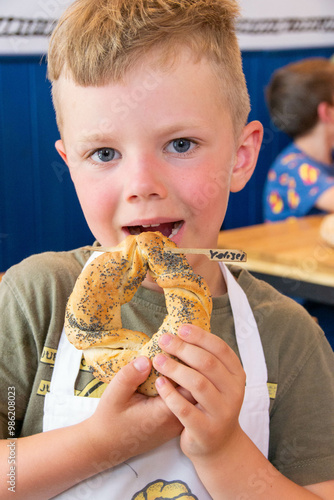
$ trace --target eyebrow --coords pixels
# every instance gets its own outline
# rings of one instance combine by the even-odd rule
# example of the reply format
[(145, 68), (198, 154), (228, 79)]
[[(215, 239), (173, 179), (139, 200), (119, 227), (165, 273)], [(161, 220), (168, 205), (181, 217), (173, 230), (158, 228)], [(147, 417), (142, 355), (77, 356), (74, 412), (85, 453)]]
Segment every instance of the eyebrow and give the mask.
[(91, 142), (104, 142), (109, 141), (113, 138), (112, 137), (110, 133), (106, 134), (105, 132), (101, 131), (95, 131), (88, 133), (84, 132), (78, 139), (78, 142), (82, 143)]
[(207, 126), (202, 123), (198, 121), (196, 121), (191, 122), (180, 122), (169, 125), (165, 127), (163, 126), (159, 129), (157, 131), (159, 135), (171, 135), (175, 134), (182, 133), (183, 130), (194, 130), (194, 131), (207, 128)]
[[(198, 121), (189, 121), (185, 122), (179, 122), (164, 126), (164, 125), (156, 129), (156, 133), (158, 136), (173, 135), (177, 136), (178, 134), (182, 134), (183, 130), (187, 132), (183, 135), (188, 135), (188, 130), (194, 130), (195, 133), (197, 129), (198, 130), (204, 130), (208, 127), (205, 124)], [(110, 125), (110, 130), (102, 130), (95, 129), (95, 131), (87, 132), (89, 131), (84, 131), (80, 137), (79, 135), (78, 142), (81, 143), (94, 143), (98, 142), (102, 143), (106, 143), (110, 141), (113, 141), (114, 137), (113, 135), (116, 130), (117, 132), (117, 127)]]

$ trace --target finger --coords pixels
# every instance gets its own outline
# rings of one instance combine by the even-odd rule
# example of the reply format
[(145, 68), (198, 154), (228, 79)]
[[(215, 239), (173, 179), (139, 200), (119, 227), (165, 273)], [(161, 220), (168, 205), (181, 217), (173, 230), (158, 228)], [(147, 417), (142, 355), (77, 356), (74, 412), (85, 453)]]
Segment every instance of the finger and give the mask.
[(169, 380), (161, 376), (156, 381), (156, 387), (159, 395), (169, 409), (178, 419), (184, 427), (188, 426), (192, 426), (196, 423), (200, 430), (202, 428), (203, 414), (193, 403), (186, 398), (184, 398), (181, 392), (173, 386)]
[(197, 346), (212, 354), (222, 362), (223, 362), (226, 368), (233, 374), (239, 375), (242, 370), (242, 366), (239, 357), (227, 343), (218, 336), (204, 330), (197, 326), (189, 324), (185, 324), (179, 328), (177, 336), (189, 344)]
[(233, 383), (234, 378), (244, 380), (244, 372), (239, 359), (233, 352), (226, 343), (212, 335), (203, 331), (204, 336), (211, 336), (216, 352), (213, 353), (207, 350), (207, 342), (204, 342), (205, 348), (182, 340), (179, 336), (164, 334), (161, 338), (159, 344), (163, 351), (173, 356), (182, 361), (187, 365), (206, 376), (220, 391), (223, 391), (227, 383)]
[[(221, 379), (226, 381), (229, 376), (228, 372), (220, 360), (210, 353), (197, 346), (188, 344), (176, 336), (165, 334), (161, 339), (160, 346), (163, 350), (165, 352), (180, 360), (188, 366), (201, 373), (213, 384), (218, 386), (222, 391), (223, 387), (220, 383)], [(166, 376), (168, 376), (166, 372), (161, 372), (159, 367), (157, 368), (156, 363), (165, 358), (160, 357), (153, 361), (155, 368)], [(176, 382), (175, 376), (178, 375), (173, 372), (173, 380)], [(185, 380), (183, 379), (180, 385), (184, 387)], [(165, 369), (169, 366), (172, 368), (173, 364), (166, 366)]]
[(187, 390), (184, 388), (180, 386), (178, 386), (174, 389), (176, 389), (182, 397), (186, 399), (193, 404), (196, 404), (197, 402), (193, 397), (191, 393)]
[(201, 407), (210, 414), (220, 414), (224, 408), (236, 408), (240, 411), (244, 395), (245, 382), (244, 378), (239, 378), (229, 374), (222, 364), (220, 369), (214, 370), (215, 374), (207, 374), (179, 362), (175, 359), (169, 357), (163, 354), (158, 354), (153, 360), (154, 367), (163, 375), (174, 381), (177, 385), (181, 386), (191, 393), (193, 397)]
[[(218, 401), (220, 398), (220, 392), (210, 380), (199, 372), (163, 354), (158, 354), (153, 360), (153, 365), (162, 375), (175, 382), (185, 390), (192, 395), (192, 398), (202, 406), (206, 408), (209, 413), (213, 412), (217, 409)], [(173, 393), (176, 398), (174, 391), (169, 391)], [(183, 395), (179, 392), (180, 398)]]
[(110, 388), (113, 392), (114, 401), (122, 405), (129, 400), (136, 391), (139, 385), (143, 383), (147, 378), (151, 370), (152, 364), (149, 358), (142, 356), (137, 358), (130, 363), (124, 366), (115, 376), (109, 384)]

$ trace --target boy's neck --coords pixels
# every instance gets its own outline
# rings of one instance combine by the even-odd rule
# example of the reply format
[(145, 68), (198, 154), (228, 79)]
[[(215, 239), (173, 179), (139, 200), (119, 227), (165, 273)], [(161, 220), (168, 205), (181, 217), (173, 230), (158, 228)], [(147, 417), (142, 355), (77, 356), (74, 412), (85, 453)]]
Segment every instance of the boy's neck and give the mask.
[(203, 269), (198, 269), (196, 272), (202, 276), (206, 281), (209, 287), (212, 296), (217, 297), (223, 295), (227, 293), (227, 289), (224, 277), (220, 268), (218, 262), (211, 262), (209, 266), (204, 266)]
[(328, 165), (333, 165), (332, 154), (333, 142), (324, 131), (323, 127), (320, 126), (313, 129), (311, 133), (295, 139), (294, 142), (297, 147), (306, 154), (318, 162)]

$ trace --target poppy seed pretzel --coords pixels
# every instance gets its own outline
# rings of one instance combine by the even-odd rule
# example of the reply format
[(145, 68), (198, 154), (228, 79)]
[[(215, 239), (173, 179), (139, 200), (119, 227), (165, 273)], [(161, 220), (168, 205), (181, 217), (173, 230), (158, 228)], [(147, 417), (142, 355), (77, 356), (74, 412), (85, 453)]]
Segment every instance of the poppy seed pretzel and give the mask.
[[(209, 332), (212, 302), (209, 290), (203, 278), (193, 272), (184, 255), (164, 251), (164, 247), (177, 247), (173, 242), (158, 232), (145, 232), (135, 236), (129, 236), (117, 247), (118, 251), (103, 253), (90, 263), (79, 276), (67, 304), (65, 320), (65, 331), (70, 342), (78, 349), (83, 350), (85, 359), (95, 377), (108, 383), (122, 367), (137, 357), (142, 355), (152, 358), (161, 351), (157, 341), (165, 331), (176, 335), (180, 325), (187, 323), (195, 324)], [(121, 313), (121, 305), (131, 300), (148, 271), (156, 282), (164, 291), (168, 313), (159, 329), (151, 338), (142, 332), (129, 330), (122, 328)], [(149, 396), (157, 395), (155, 383), (158, 374), (153, 368), (148, 378), (137, 390)]]

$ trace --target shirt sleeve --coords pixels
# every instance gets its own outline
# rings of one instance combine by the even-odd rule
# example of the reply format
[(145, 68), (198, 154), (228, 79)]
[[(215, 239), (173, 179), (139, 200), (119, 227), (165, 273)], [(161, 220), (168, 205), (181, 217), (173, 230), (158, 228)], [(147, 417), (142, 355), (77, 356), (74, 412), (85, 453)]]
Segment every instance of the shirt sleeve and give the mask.
[[(296, 208), (301, 215), (307, 214), (315, 205), (320, 195), (330, 188), (334, 186), (334, 177), (329, 175), (323, 166), (314, 164), (308, 161), (300, 162), (300, 163), (295, 170), (296, 176), (296, 187), (291, 189), (291, 193), (296, 193), (296, 196), (299, 196), (300, 200), (299, 206)], [(293, 203), (291, 208), (294, 209)]]
[[(269, 459), (279, 471), (294, 482), (303, 486), (334, 479), (334, 354), (324, 335), (317, 332), (314, 336), (306, 335), (304, 341), (307, 348), (301, 348), (302, 355), (297, 356), (298, 342), (291, 341), (294, 346), (295, 356), (290, 357), (291, 367), (285, 380), (280, 382), (280, 390), (277, 395), (271, 416), (270, 433), (270, 452)], [(312, 318), (308, 327), (306, 322), (304, 328), (312, 328)]]
[(14, 388), (15, 396), (15, 427), (16, 435), (20, 435), (21, 427), (26, 415), (28, 406), (34, 406), (33, 402), (34, 398), (33, 389), (45, 343), (52, 348), (57, 348), (59, 336), (63, 326), (66, 302), (77, 278), (87, 257), (87, 252), (79, 250), (71, 252), (50, 252), (33, 256), (12, 267), (7, 271), (0, 284), (0, 351), (1, 355), (0, 372), (0, 433), (2, 438), (7, 437), (8, 425), (8, 388)]
[[(10, 282), (5, 278), (1, 281), (0, 288), (0, 350), (1, 354), (0, 383), (0, 438), (14, 437), (9, 432), (8, 423), (14, 424), (15, 432), (15, 436), (19, 435), (26, 408), (28, 403), (35, 375), (37, 363), (37, 351), (31, 327), (23, 309), (21, 305), (10, 286)], [(10, 420), (8, 407), (9, 397), (9, 393), (15, 404), (11, 406)], [(12, 418), (15, 414), (15, 421), (13, 422)]]
[(281, 473), (297, 484), (304, 486), (334, 479), (334, 353), (323, 332), (317, 323), (300, 304), (278, 292), (268, 284), (251, 276), (246, 270), (241, 270), (238, 281), (247, 294), (259, 329), (268, 369), (268, 381), (275, 389), (271, 394), (269, 460)]

